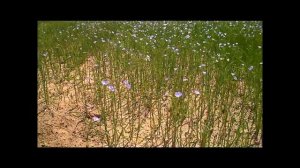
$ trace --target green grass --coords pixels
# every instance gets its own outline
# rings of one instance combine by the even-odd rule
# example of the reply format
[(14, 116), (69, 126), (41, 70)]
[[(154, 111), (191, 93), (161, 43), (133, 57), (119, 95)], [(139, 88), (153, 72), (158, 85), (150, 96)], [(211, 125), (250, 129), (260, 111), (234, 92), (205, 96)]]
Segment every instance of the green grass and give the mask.
[[(101, 117), (101, 124), (105, 133), (103, 140), (103, 146), (118, 147), (122, 146), (205, 147), (251, 147), (261, 146), (262, 128), (262, 22), (256, 21), (207, 21), (148, 21), (132, 21), (128, 22), (120, 21), (86, 21), (88, 22), (38, 22), (38, 29), (38, 99), (44, 100), (49, 106), (54, 105), (58, 95), (50, 94), (49, 83), (56, 82), (55, 89), (58, 93), (63, 93), (63, 81), (70, 81), (74, 90), (77, 103), (92, 104), (96, 106)], [(101, 80), (108, 80), (117, 90), (113, 92), (101, 84)], [(146, 122), (145, 117), (150, 123), (150, 131), (145, 134), (139, 134), (143, 129), (142, 124)], [(91, 84), (83, 84), (89, 73), (93, 73), (92, 77), (95, 82)], [(92, 68), (87, 67), (81, 68), (88, 60), (89, 57), (94, 59)], [(130, 90), (124, 87), (123, 80), (128, 80), (131, 85)], [(175, 98), (175, 92), (182, 92), (183, 96)], [(194, 90), (200, 91), (200, 95), (194, 94)], [(137, 141), (142, 137), (142, 142)], [(91, 89), (91, 93), (86, 91)]]

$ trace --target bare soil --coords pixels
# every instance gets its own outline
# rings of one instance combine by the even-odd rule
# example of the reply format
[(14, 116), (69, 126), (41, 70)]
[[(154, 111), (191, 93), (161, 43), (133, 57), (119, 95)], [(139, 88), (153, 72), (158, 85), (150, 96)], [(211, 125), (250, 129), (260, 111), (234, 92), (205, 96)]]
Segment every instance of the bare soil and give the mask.
[[(95, 87), (95, 74), (93, 74), (96, 63), (94, 57), (89, 57), (87, 61), (79, 68), (84, 73), (85, 79), (80, 79), (80, 77), (75, 75), (75, 70), (70, 73), (70, 80), (61, 80), (58, 82), (54, 80), (50, 80), (48, 84), (48, 91), (50, 99), (49, 105), (46, 105), (42, 96), (41, 90), (39, 90), (38, 108), (38, 147), (107, 147), (111, 146), (120, 147), (160, 147), (173, 146), (172, 139), (163, 139), (164, 135), (175, 132), (181, 141), (176, 143), (176, 146), (186, 146), (188, 143), (195, 147), (200, 147), (198, 137), (202, 135), (196, 135), (206, 126), (201, 123), (199, 128), (195, 126), (197, 122), (204, 123), (208, 116), (208, 111), (205, 104), (183, 121), (176, 131), (172, 128), (167, 133), (165, 127), (173, 127), (170, 123), (171, 107), (171, 93), (166, 92), (161, 100), (161, 107), (150, 107), (144, 104), (137, 104), (127, 107), (127, 103), (139, 102), (140, 97), (136, 97), (134, 101), (128, 97), (130, 90), (125, 89), (116, 91), (116, 95), (122, 97), (117, 104), (120, 104), (121, 108), (114, 107), (116, 111), (108, 111), (100, 106), (96, 101), (109, 104), (115, 100), (109, 95), (109, 91), (105, 91), (105, 96), (98, 99), (95, 98), (98, 91)], [(219, 131), (223, 123), (222, 118), (218, 117), (214, 121), (220, 123), (212, 130), (212, 138), (211, 142), (215, 141), (222, 132)], [(197, 97), (190, 97), (198, 102), (204, 99), (201, 95)], [(92, 116), (100, 116), (100, 121), (93, 121)], [(233, 112), (231, 115), (235, 115), (238, 123), (240, 115)], [(237, 99), (234, 102), (238, 108), (241, 100)], [(254, 127), (251, 124), (251, 117), (248, 112), (249, 118), (249, 127)], [(237, 129), (237, 125), (234, 125), (232, 134)], [(106, 116), (106, 123), (103, 122), (103, 116)], [(240, 109), (233, 109), (233, 111), (240, 111)], [(262, 142), (252, 142), (260, 144)], [(219, 114), (222, 112), (215, 111)], [(109, 73), (109, 68), (106, 73)], [(191, 108), (194, 105), (190, 104)], [(200, 111), (202, 112), (199, 117)]]

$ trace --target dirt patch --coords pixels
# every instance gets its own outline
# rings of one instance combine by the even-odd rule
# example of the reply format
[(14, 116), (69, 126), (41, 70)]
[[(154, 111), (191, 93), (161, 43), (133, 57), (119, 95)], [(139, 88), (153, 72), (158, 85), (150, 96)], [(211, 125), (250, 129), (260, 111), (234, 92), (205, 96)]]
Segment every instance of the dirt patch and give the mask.
[[(94, 73), (96, 69), (106, 72), (106, 78), (111, 78), (112, 69), (109, 66), (108, 60), (104, 60), (104, 64), (99, 64), (95, 57), (90, 56), (85, 63), (80, 66), (78, 70), (75, 70), (69, 73), (70, 78), (58, 81), (51, 78), (48, 83), (47, 87), (50, 99), (48, 106), (44, 101), (41, 89), (39, 87), (38, 112), (38, 147), (170, 147), (181, 146), (200, 147), (203, 130), (207, 127), (207, 121), (209, 116), (207, 104), (202, 103), (206, 98), (203, 94), (190, 96), (188, 102), (185, 98), (184, 101), (190, 103), (187, 107), (195, 109), (193, 105), (197, 104), (197, 110), (193, 111), (184, 119), (179, 124), (171, 121), (172, 113), (172, 96), (170, 91), (166, 91), (160, 100), (151, 100), (150, 104), (156, 104), (150, 107), (147, 103), (142, 103), (140, 96), (132, 97), (131, 94), (132, 90), (128, 90), (122, 86), (122, 81), (115, 81), (111, 80), (116, 88), (116, 92), (111, 92), (105, 87), (101, 86), (101, 77)], [(216, 124), (211, 130), (211, 144), (218, 140), (219, 136), (229, 133), (222, 131), (227, 127), (226, 122), (230, 119), (235, 119), (238, 124), (241, 113), (240, 104), (242, 100), (235, 98), (232, 108), (232, 114), (237, 117), (228, 116), (227, 121), (222, 113), (219, 109), (213, 110)], [(232, 139), (238, 125), (232, 125)], [(249, 122), (248, 128), (255, 127)], [(94, 121), (94, 117), (98, 117), (100, 121)], [(121, 79), (127, 79), (124, 73)], [(245, 114), (250, 118), (251, 118), (250, 112)], [(174, 143), (173, 138), (179, 139)], [(108, 109), (105, 105), (112, 105)], [(78, 75), (80, 70), (81, 76)], [(241, 83), (241, 87), (245, 87)], [(218, 144), (221, 146), (225, 144)]]

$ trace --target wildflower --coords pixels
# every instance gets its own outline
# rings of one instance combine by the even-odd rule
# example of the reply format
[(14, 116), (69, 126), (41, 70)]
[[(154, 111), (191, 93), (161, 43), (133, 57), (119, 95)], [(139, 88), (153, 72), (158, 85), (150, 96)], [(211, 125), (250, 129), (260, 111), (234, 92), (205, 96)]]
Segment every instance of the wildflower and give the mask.
[(189, 80), (185, 77), (184, 76), (183, 81), (187, 81)]
[(261, 47), (262, 46), (258, 46), (259, 50)]
[(44, 52), (43, 55), (44, 56), (46, 57), (48, 54), (48, 52)]
[(167, 81), (170, 79), (167, 77), (164, 78), (166, 82)]
[(231, 73), (231, 74), (234, 79), (234, 80), (238, 80), (236, 76), (235, 77), (236, 74), (235, 73)]
[(185, 37), (186, 39), (190, 38), (190, 35), (186, 35)]
[(175, 96), (177, 97), (181, 97), (183, 95), (182, 92), (175, 92)]
[(102, 85), (108, 85), (109, 83), (109, 81), (107, 80), (103, 80), (101, 81)]
[(129, 80), (124, 80), (123, 83), (127, 89), (131, 89), (131, 84), (127, 81)]
[(198, 90), (194, 90), (193, 93), (197, 95), (201, 94), (200, 93), (200, 91)]
[(97, 41), (92, 42), (95, 44)]
[(205, 71), (201, 72), (205, 75), (208, 73)]
[(243, 66), (244, 66), (244, 64), (240, 64)]
[(264, 64), (262, 63), (264, 62), (260, 62), (260, 65)]
[(150, 61), (150, 56), (148, 54), (145, 59), (146, 61)]
[(251, 66), (247, 69), (250, 71), (252, 71), (254, 67), (252, 66)]
[(229, 62), (230, 60), (228, 57), (227, 61)]
[(92, 117), (93, 121), (98, 122), (96, 121), (100, 121), (100, 118), (96, 116), (94, 116)]
[(113, 85), (109, 85), (108, 88), (110, 91), (115, 92), (115, 87)]
[(202, 64), (198, 67), (202, 68), (200, 67), (205, 67), (206, 65), (207, 64)]
[(123, 84), (126, 85), (124, 84), (129, 84), (128, 80), (123, 80)]
[(174, 68), (175, 71), (179, 70), (177, 69), (179, 68)]

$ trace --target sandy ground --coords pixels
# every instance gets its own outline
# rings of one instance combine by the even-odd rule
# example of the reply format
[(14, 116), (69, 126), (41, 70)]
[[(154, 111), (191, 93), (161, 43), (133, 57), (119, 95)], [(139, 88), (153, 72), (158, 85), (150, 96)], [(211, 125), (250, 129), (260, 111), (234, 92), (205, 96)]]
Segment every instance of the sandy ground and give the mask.
[[(129, 93), (126, 89), (116, 91), (123, 93), (118, 96), (122, 96), (122, 101), (116, 104), (120, 104), (121, 108), (113, 107), (120, 110), (108, 111), (95, 103), (96, 100), (102, 103), (110, 103), (113, 101), (108, 91), (103, 91), (106, 96), (95, 100), (96, 88), (91, 87), (95, 85), (95, 75), (92, 70), (95, 66), (96, 62), (93, 57), (89, 57), (87, 61), (79, 69), (85, 73), (86, 78), (82, 80), (78, 77), (74, 71), (70, 73), (74, 80), (62, 80), (58, 83), (54, 81), (49, 81), (48, 85), (49, 97), (51, 97), (50, 104), (46, 105), (41, 95), (38, 101), (38, 147), (106, 147), (110, 146), (119, 147), (158, 147), (173, 146), (171, 138), (167, 139), (163, 139), (164, 135), (174, 132), (179, 136), (182, 141), (176, 143), (176, 146), (190, 144), (195, 147), (200, 147), (199, 143), (195, 137), (199, 136), (200, 129), (205, 129), (204, 125), (200, 128), (194, 126), (196, 122), (200, 122), (204, 123), (208, 116), (205, 104), (189, 118), (185, 119), (177, 130), (173, 130), (174, 127), (170, 126), (170, 107), (171, 97), (170, 93), (165, 93), (165, 96), (160, 100), (162, 107), (152, 107), (152, 110), (144, 104), (137, 104), (127, 107), (127, 97)], [(220, 132), (221, 124), (216, 126), (212, 131), (212, 143), (217, 139)], [(100, 116), (100, 121), (93, 121), (92, 116)], [(134, 101), (129, 100), (131, 102), (139, 102), (140, 97), (136, 97)], [(170, 132), (165, 132), (167, 126), (171, 127)], [(194, 98), (197, 101), (201, 101), (201, 96)], [(102, 117), (107, 116), (106, 123), (104, 123)], [(235, 100), (236, 106), (239, 104), (239, 100)], [(204, 112), (200, 118), (199, 111)], [(215, 121), (221, 120), (221, 118), (216, 118)], [(252, 143), (261, 144), (261, 141)], [(249, 127), (254, 127), (250, 123), (249, 121)], [(239, 120), (238, 114), (235, 120)], [(108, 75), (110, 70), (107, 69)], [(236, 129), (235, 125), (232, 130)], [(41, 94), (41, 89), (38, 93)]]

